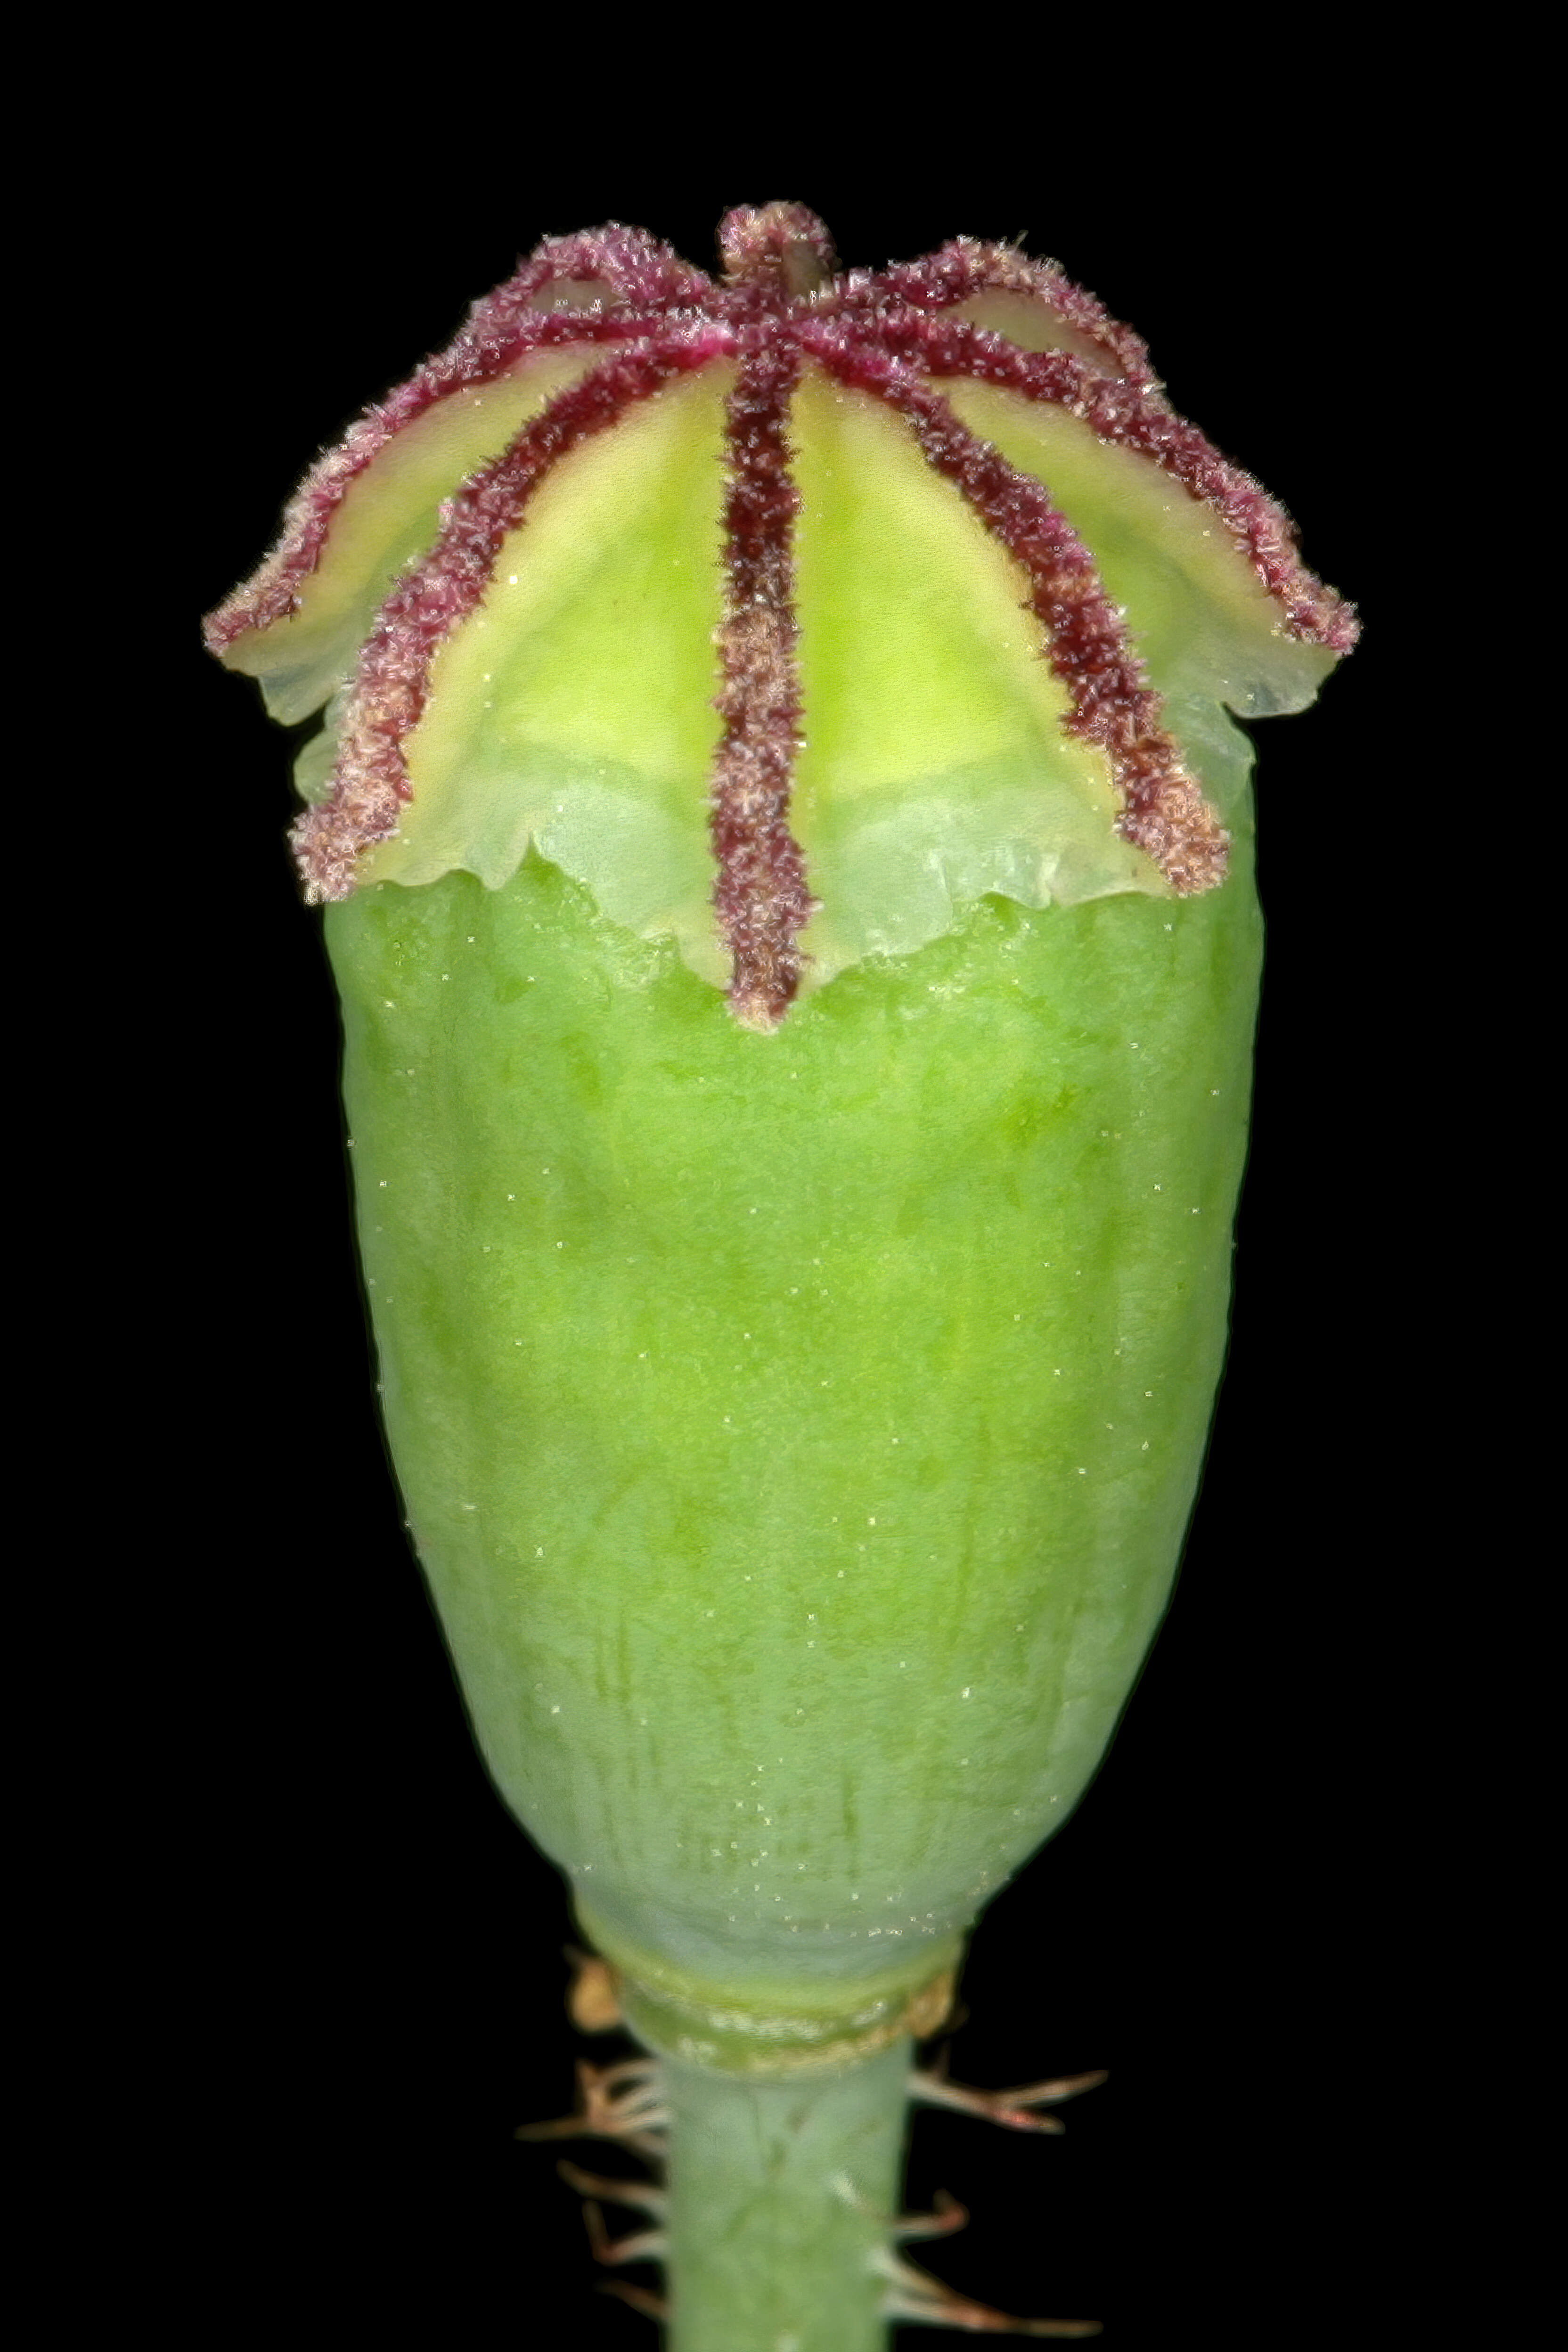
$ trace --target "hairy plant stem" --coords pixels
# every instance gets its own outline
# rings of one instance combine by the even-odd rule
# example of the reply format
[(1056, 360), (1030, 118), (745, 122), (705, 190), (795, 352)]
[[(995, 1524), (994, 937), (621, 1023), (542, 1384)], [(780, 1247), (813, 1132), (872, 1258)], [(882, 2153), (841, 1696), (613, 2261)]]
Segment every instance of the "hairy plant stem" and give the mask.
[(888, 2289), (876, 2258), (887, 2246), (901, 2175), (911, 2043), (903, 2037), (870, 2059), (840, 2072), (807, 2074), (791, 2082), (744, 2079), (665, 2059), (670, 2127), (668, 2268), (671, 2304), (670, 2352), (883, 2352), (889, 2337), (881, 2309)]

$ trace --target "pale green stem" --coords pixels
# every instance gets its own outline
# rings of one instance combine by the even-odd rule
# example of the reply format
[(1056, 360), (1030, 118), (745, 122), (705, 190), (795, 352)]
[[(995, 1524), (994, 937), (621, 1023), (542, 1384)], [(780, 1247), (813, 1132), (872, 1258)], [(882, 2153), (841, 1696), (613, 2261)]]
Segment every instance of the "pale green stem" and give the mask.
[(668, 2286), (670, 2352), (884, 2352), (889, 2336), (880, 2306), (889, 2289), (875, 2263), (887, 2246), (901, 2175), (912, 2044), (905, 2038), (849, 2069), (780, 2083), (721, 2074), (664, 2059), (669, 2113)]

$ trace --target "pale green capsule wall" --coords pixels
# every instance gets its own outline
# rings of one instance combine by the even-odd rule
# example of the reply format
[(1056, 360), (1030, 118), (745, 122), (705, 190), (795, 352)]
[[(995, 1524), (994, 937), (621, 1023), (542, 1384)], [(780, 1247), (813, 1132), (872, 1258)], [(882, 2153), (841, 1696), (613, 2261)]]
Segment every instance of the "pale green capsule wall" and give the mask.
[(1165, 1604), (1195, 1486), (1225, 1344), (1233, 1210), (1243, 1161), (1260, 935), (1244, 828), (1228, 884), (1186, 903), (1131, 894), (1037, 910), (989, 898), (952, 934), (900, 961), (859, 964), (805, 999), (771, 1037), (742, 1029), (675, 953), (599, 919), (584, 891), (535, 856), (499, 891), (461, 872), (416, 888), (379, 884), (327, 913), (345, 1022), (347, 1099), (387, 1425), (412, 1523), (488, 1762), (510, 1804), (600, 1918), (670, 1961), (735, 1985), (879, 1972), (957, 1927), (1068, 1812), (1095, 1769)]

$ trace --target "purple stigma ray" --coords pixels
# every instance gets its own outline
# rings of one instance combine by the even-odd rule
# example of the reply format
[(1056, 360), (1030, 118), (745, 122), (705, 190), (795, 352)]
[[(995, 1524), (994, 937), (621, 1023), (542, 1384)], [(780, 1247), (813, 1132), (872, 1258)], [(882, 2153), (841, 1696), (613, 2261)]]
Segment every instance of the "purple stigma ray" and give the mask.
[(612, 426), (626, 410), (669, 382), (733, 351), (733, 338), (723, 328), (698, 323), (652, 347), (633, 345), (569, 388), (515, 437), (502, 457), (468, 481), (444, 507), (442, 530), (432, 552), (403, 577), (388, 598), (361, 656), (342, 730), (331, 798), (299, 819), (291, 836), (309, 902), (346, 898), (354, 887), (354, 867), (364, 850), (396, 833), (402, 805), (411, 798), (404, 746), (426, 706), (433, 659), (447, 637), (484, 599), (500, 545), (521, 520), (530, 497), (555, 461), (585, 439)]
[(758, 1029), (776, 1028), (797, 991), (804, 963), (795, 940), (813, 910), (802, 855), (786, 822), (802, 719), (791, 537), (799, 499), (788, 474), (787, 411), (802, 362), (795, 347), (776, 344), (746, 352), (727, 406), (725, 454), (731, 482), (725, 512), (725, 614), (718, 634), (723, 684), (715, 703), (727, 723), (712, 772), (710, 833), (719, 872), (713, 900), (732, 962), (728, 1001), (738, 1018)]
[[(1358, 635), (1354, 612), (1304, 568), (1286, 513), (1169, 406), (1140, 339), (1058, 269), (1006, 247), (959, 237), (924, 259), (877, 272), (840, 272), (824, 226), (800, 205), (736, 207), (721, 225), (721, 277), (717, 282), (645, 233), (617, 226), (546, 240), (501, 289), (477, 303), (452, 344), (364, 415), (305, 478), (272, 554), (205, 625), (215, 653), (299, 610), (345, 494), (401, 431), (453, 393), (500, 378), (538, 352), (572, 349), (587, 367), (446, 502), (435, 546), (391, 590), (358, 659), (329, 802), (300, 817), (293, 838), (310, 900), (348, 896), (363, 852), (395, 834), (410, 793), (404, 745), (426, 707), (435, 654), (489, 591), (499, 550), (552, 464), (677, 377), (721, 360), (740, 362), (726, 412), (722, 619), (715, 635), (723, 732), (709, 782), (717, 919), (731, 960), (731, 1008), (750, 1026), (775, 1028), (799, 989), (805, 961), (797, 940), (816, 904), (788, 817), (802, 720), (792, 548), (798, 498), (789, 476), (789, 401), (806, 364), (881, 403), (910, 427), (924, 457), (1026, 572), (1045, 658), (1069, 695), (1067, 730), (1104, 751), (1120, 803), (1116, 829), (1148, 854), (1177, 893), (1205, 890), (1224, 878), (1227, 840), (1162, 723), (1161, 707), (1089, 553), (1042, 485), (968, 429), (937, 387), (943, 379), (978, 382), (1078, 415), (1103, 440), (1146, 457), (1225, 527), (1298, 639), (1345, 653)], [(1034, 352), (952, 314), (956, 306), (992, 292), (1038, 304), (1079, 346)]]
[(885, 322), (879, 341), (884, 352), (934, 377), (962, 377), (992, 384), (1081, 416), (1103, 440), (1131, 447), (1167, 471), (1194, 500), (1207, 505), (1241, 541), (1263, 586), (1280, 603), (1291, 635), (1343, 655), (1352, 649), (1360, 633), (1353, 609), (1305, 569), (1297, 552), (1295, 530), (1287, 514), (1252, 478), (1223, 457), (1196, 428), (1178, 416), (1160, 394), (1108, 378), (1067, 352), (1025, 352), (999, 335), (961, 321), (910, 313)]
[(1055, 262), (1037, 262), (1011, 247), (958, 237), (922, 261), (891, 268), (871, 283), (923, 313), (941, 310), (989, 291), (1012, 292), (1036, 299), (1080, 336), (1093, 343), (1121, 380), (1152, 395), (1161, 390), (1142, 339), (1108, 312), (1098, 299), (1068, 279)]
[[(320, 562), (334, 516), (348, 489), (401, 430), (457, 390), (496, 380), (536, 352), (611, 341), (621, 342), (668, 331), (674, 314), (700, 312), (713, 289), (708, 278), (646, 233), (612, 225), (604, 229), (546, 240), (508, 282), (474, 304), (455, 341), (351, 425), (343, 441), (313, 466), (287, 508), (279, 541), (258, 572), (207, 618), (204, 632), (208, 650), (216, 655), (249, 631), (264, 629), (297, 609), (301, 587)], [(537, 306), (535, 298), (556, 287), (604, 284), (611, 301), (604, 310), (552, 311)]]
[(840, 383), (871, 393), (907, 419), (931, 468), (954, 483), (987, 528), (1020, 562), (1031, 583), (1029, 607), (1043, 624), (1045, 657), (1071, 697), (1069, 730), (1105, 751), (1122, 805), (1116, 830), (1151, 856), (1173, 888), (1185, 896), (1217, 886), (1226, 870), (1229, 840), (1159, 721), (1159, 698), (1145, 680), (1122, 621), (1106, 593), (1091, 555), (1036, 480), (1017, 470), (961, 423), (947, 402), (896, 362), (842, 347), (833, 328), (809, 338), (809, 347)]

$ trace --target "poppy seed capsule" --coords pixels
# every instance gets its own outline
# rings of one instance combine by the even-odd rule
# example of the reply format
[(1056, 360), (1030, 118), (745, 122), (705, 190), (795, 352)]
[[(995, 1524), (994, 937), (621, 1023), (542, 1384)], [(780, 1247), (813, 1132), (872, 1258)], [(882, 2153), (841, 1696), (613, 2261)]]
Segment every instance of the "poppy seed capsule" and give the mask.
[[(628, 230), (551, 241), (307, 480), (268, 565), (209, 625), (221, 656), (261, 679), (280, 718), (330, 711), (303, 762), (299, 856), (341, 986), (360, 1231), (392, 1455), (482, 1752), (515, 1815), (562, 1867), (637, 2032), (686, 2074), (742, 2077), (761, 2098), (898, 2099), (896, 2051), (940, 2016), (964, 1931), (988, 1896), (1068, 1814), (1100, 1759), (1170, 1594), (1223, 1358), (1259, 960), (1246, 740), (1230, 720), (1301, 708), (1355, 634), (1348, 611), (1300, 567), (1285, 517), (1171, 411), (1136, 340), (1049, 266), (965, 240), (903, 270), (841, 276), (812, 216), (783, 205), (730, 215), (717, 284)], [(875, 2247), (897, 2137), (861, 2122), (864, 2162), (815, 2158), (817, 2205), (732, 2287), (707, 2284), (689, 2221), (671, 2221), (678, 2343), (733, 2352), (794, 2329), (802, 2352), (880, 2341)], [(702, 2089), (709, 2199), (745, 2169)], [(823, 2214), (829, 2172), (865, 2190)]]

